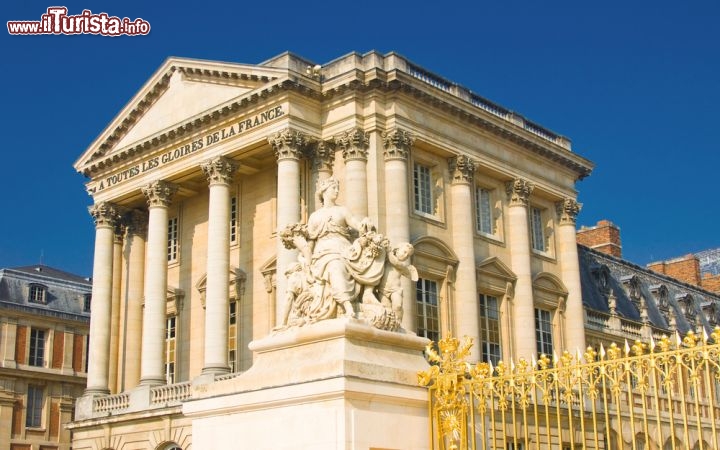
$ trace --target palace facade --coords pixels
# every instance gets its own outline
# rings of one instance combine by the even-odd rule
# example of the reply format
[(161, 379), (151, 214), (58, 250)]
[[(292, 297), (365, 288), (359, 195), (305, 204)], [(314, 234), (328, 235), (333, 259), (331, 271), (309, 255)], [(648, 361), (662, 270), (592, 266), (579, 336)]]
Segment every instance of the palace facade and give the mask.
[[(337, 201), (358, 218), (367, 217), (393, 244), (412, 243), (418, 281), (402, 278), (401, 335), (438, 339), (443, 334), (474, 337), (473, 360), (495, 361), (585, 348), (587, 332), (574, 220), (580, 208), (574, 183), (590, 174), (593, 164), (573, 151), (569, 140), (396, 54), (352, 53), (320, 66), (288, 52), (257, 65), (169, 58), (81, 156), (74, 167), (88, 178), (87, 189), (94, 200), (90, 212), (96, 223), (92, 319), (87, 388), (78, 405), (73, 429), (75, 449), (142, 448), (211, 448), (197, 440), (204, 435), (197, 418), (213, 415), (195, 408), (211, 395), (218, 410), (228, 412), (240, 385), (231, 383), (254, 365), (254, 355), (247, 345), (268, 336), (283, 323), (288, 292), (287, 269), (299, 260), (297, 251), (284, 245), (278, 234), (290, 224), (303, 223), (320, 206), (315, 186), (332, 176), (341, 182)], [(424, 403), (422, 389), (414, 404)]]
[(88, 279), (43, 265), (0, 269), (0, 450), (66, 450), (71, 448), (71, 435), (64, 425), (71, 421), (75, 399), (83, 394), (86, 384), (87, 347), (91, 304), (91, 283)]

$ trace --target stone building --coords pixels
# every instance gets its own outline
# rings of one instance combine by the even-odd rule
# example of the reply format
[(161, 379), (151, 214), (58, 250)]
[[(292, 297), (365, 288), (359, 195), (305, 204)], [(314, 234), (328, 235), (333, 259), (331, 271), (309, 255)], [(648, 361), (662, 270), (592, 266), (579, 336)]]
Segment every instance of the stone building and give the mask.
[[(304, 448), (343, 448), (353, 441), (358, 448), (423, 448), (426, 444), (425, 393), (415, 386), (414, 369), (425, 340), (449, 334), (474, 337), (474, 360), (495, 361), (585, 347), (585, 322), (575, 229), (577, 181), (591, 174), (592, 163), (572, 151), (569, 140), (395, 54), (349, 54), (320, 66), (288, 52), (257, 65), (170, 58), (166, 61), (82, 155), (74, 167), (86, 176), (96, 226), (91, 341), (87, 388), (72, 425), (75, 449), (118, 449), (130, 443), (141, 449), (216, 448), (220, 433), (251, 446), (274, 447), (263, 440), (292, 438)], [(352, 307), (337, 308), (349, 317), (281, 331), (288, 316), (293, 293), (292, 268), (302, 264), (301, 251), (280, 236), (324, 206), (314, 191), (332, 177), (340, 181), (338, 200), (366, 231), (376, 229), (390, 242), (387, 252), (411, 243), (415, 272), (403, 275), (383, 330), (358, 322), (373, 301), (351, 297)], [(281, 435), (266, 424), (273, 420), (268, 404), (319, 417), (310, 424), (286, 414)], [(330, 369), (335, 360), (314, 364), (337, 337), (354, 343), (331, 348), (347, 359), (342, 369)], [(262, 342), (271, 333), (273, 349), (295, 348), (297, 353), (272, 354)], [(366, 282), (363, 295), (385, 295), (374, 282)], [(394, 423), (409, 431), (398, 436), (387, 424)], [(390, 411), (411, 411), (401, 423)], [(329, 383), (345, 380), (342, 389)], [(251, 397), (261, 386), (262, 397)]]
[(75, 399), (83, 394), (86, 383), (87, 346), (91, 298), (91, 280), (42, 265), (0, 269), (0, 450), (46, 450), (71, 448), (71, 434), (64, 427), (72, 418)]

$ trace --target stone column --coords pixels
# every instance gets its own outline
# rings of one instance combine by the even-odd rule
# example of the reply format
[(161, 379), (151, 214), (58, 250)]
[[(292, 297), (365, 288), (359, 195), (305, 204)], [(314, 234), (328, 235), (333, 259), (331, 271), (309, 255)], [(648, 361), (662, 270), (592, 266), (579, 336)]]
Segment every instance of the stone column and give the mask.
[(511, 268), (517, 277), (513, 302), (513, 311), (515, 354), (511, 355), (514, 360), (520, 357), (530, 358), (536, 351), (534, 308), (528, 218), (528, 201), (534, 187), (529, 181), (519, 178), (506, 183), (506, 191), (509, 197), (508, 220), (508, 242), (511, 258)]
[(111, 309), (110, 332), (109, 373), (109, 388), (112, 394), (118, 391), (118, 370), (118, 356), (119, 344), (118, 344), (120, 325), (119, 321), (120, 313), (120, 303), (122, 283), (122, 263), (123, 238), (126, 226), (124, 224), (118, 223), (115, 228), (113, 252), (113, 283)]
[(128, 219), (127, 238), (126, 237), (128, 269), (127, 274), (124, 311), (125, 315), (123, 322), (124, 329), (123, 336), (123, 348), (120, 358), (122, 362), (122, 373), (123, 377), (120, 381), (119, 391), (124, 391), (135, 388), (140, 383), (140, 366), (142, 350), (143, 299), (144, 293), (146, 240), (148, 228), (148, 212), (136, 209), (130, 212)]
[(174, 194), (177, 190), (177, 186), (164, 181), (155, 181), (141, 188), (147, 199), (149, 212), (148, 232), (146, 250), (146, 268), (144, 280), (144, 298), (145, 302), (142, 327), (141, 377), (140, 385), (159, 385), (165, 383), (164, 366), (164, 351), (166, 319), (167, 285), (167, 270), (168, 208)]
[(335, 147), (333, 142), (319, 140), (313, 143), (313, 147), (310, 156), (312, 161), (313, 171), (312, 177), (313, 179), (312, 185), (309, 189), (310, 198), (309, 207), (311, 212), (316, 210), (320, 207), (319, 202), (315, 195), (316, 186), (322, 181), (332, 176), (335, 156)]
[(228, 299), (230, 260), (230, 187), (236, 164), (228, 158), (218, 157), (202, 163), (201, 167), (209, 182), (209, 198), (206, 285), (206, 297), (203, 374), (221, 374), (229, 372), (228, 357), (228, 326), (229, 322)]
[[(274, 150), (278, 163), (277, 188), (277, 232), (283, 230), (287, 225), (300, 222), (300, 159), (302, 155), (302, 151), (307, 141), (306, 136), (302, 133), (292, 129), (286, 129), (268, 138)], [(277, 239), (276, 280), (275, 319), (275, 326), (282, 322), (282, 314), (287, 282), (284, 273), (289, 264), (297, 260), (297, 250), (286, 249), (279, 238)]]
[(466, 335), (473, 338), (475, 344), (471, 349), (470, 361), (479, 361), (479, 350), (480, 346), (479, 335), (478, 296), (476, 278), (476, 265), (474, 247), (474, 233), (472, 189), (471, 189), (475, 166), (473, 161), (465, 155), (460, 155), (449, 160), (449, 167), (452, 180), (451, 192), (452, 212), (451, 228), (453, 245), (459, 260), (455, 285), (455, 322), (458, 326), (454, 332), (455, 336), (461, 337)]
[(582, 205), (569, 197), (555, 204), (559, 221), (557, 229), (558, 247), (558, 256), (561, 273), (561, 278), (568, 291), (565, 313), (566, 332), (565, 333), (568, 349), (572, 354), (577, 349), (584, 352), (586, 346), (585, 341), (584, 310), (582, 300), (582, 294), (576, 236), (576, 218)]
[(95, 221), (96, 227), (93, 274), (92, 301), (90, 327), (90, 333), (92, 337), (90, 341), (86, 394), (109, 394), (108, 375), (109, 361), (112, 290), (113, 272), (114, 229), (118, 214), (116, 207), (108, 202), (101, 202), (90, 207), (89, 211)]
[(345, 132), (335, 138), (336, 145), (341, 149), (346, 168), (345, 173), (345, 204), (354, 216), (363, 218), (368, 216), (367, 172), (367, 167), (369, 139), (366, 133), (361, 128), (356, 128)]
[[(408, 161), (414, 138), (406, 131), (397, 129), (392, 131), (383, 133), (385, 190), (386, 228), (385, 233), (392, 245), (396, 246), (404, 242), (410, 242), (408, 187)], [(403, 276), (402, 280), (403, 296), (403, 314), (401, 320), (402, 327), (409, 331), (416, 331), (416, 300), (414, 283)]]

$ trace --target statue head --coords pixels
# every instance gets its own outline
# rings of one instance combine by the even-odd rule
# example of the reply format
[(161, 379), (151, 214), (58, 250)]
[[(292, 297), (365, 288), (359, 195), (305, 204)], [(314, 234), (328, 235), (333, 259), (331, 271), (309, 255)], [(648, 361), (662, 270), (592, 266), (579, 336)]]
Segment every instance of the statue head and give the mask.
[(336, 178), (332, 176), (319, 182), (317, 186), (316, 193), (317, 198), (320, 204), (324, 206), (324, 199), (323, 197), (326, 191), (327, 191), (332, 187), (339, 189), (339, 182)]

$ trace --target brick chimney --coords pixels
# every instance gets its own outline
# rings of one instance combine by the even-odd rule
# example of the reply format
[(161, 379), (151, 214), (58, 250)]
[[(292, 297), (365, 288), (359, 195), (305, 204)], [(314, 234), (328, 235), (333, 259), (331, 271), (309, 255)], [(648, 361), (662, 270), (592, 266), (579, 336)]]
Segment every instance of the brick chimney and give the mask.
[(694, 254), (689, 254), (681, 257), (665, 261), (654, 262), (647, 265), (648, 269), (671, 277), (683, 282), (697, 286), (701, 285), (700, 267), (699, 260)]
[(622, 249), (620, 237), (620, 228), (608, 220), (599, 220), (595, 226), (589, 227), (583, 226), (577, 232), (577, 243), (591, 248), (598, 251), (620, 258), (622, 257)]
[(711, 273), (704, 273), (702, 278), (701, 283), (702, 288), (714, 293), (720, 294), (720, 274), (716, 275), (712, 275)]

